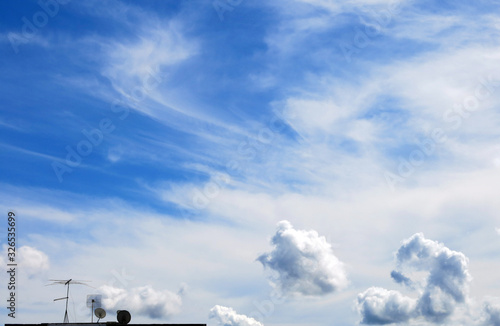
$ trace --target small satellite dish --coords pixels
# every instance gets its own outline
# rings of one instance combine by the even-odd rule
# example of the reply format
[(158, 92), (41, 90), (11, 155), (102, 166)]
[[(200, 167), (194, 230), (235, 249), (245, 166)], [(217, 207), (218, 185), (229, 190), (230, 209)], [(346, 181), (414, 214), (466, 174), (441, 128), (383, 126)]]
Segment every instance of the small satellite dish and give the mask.
[(94, 312), (97, 318), (100, 319), (104, 318), (106, 315), (106, 311), (102, 308), (98, 308), (94, 310), (96, 311)]
[(125, 310), (118, 310), (117, 313), (117, 320), (119, 324), (124, 325), (125, 325), (129, 323), (131, 319), (131, 316), (129, 312)]
[(102, 295), (96, 294), (89, 294), (91, 295), (87, 295), (87, 300), (86, 302), (87, 308), (93, 308), (93, 309), (102, 307)]

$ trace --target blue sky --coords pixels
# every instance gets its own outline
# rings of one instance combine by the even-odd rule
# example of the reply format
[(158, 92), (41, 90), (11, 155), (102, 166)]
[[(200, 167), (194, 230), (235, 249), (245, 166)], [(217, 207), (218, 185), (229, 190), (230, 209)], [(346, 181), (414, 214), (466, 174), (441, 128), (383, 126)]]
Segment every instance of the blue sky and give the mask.
[(500, 266), (500, 205), (497, 198), (500, 173), (500, 18), (497, 1), (288, 0), (264, 1), (231, 0), (199, 1), (84, 1), (45, 0), (4, 3), (0, 21), (0, 104), (1, 206), (5, 215), (12, 210), (18, 215), (19, 285), (18, 315), (14, 321), (3, 312), (5, 322), (59, 322), (63, 315), (63, 304), (51, 300), (62, 296), (63, 288), (45, 287), (49, 279), (90, 279), (92, 287), (73, 287), (70, 320), (85, 321), (91, 319), (84, 302), (87, 294), (102, 294), (107, 311), (130, 309), (134, 322), (206, 323), (210, 325), (351, 325), (362, 324), (431, 325), (500, 325), (500, 285), (496, 271)]

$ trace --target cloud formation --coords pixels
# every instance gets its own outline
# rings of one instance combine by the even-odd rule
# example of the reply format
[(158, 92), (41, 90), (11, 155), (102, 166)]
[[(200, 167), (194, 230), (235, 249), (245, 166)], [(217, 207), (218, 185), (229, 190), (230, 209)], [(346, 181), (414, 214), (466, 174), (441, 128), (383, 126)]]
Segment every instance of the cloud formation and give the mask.
[(132, 313), (149, 317), (154, 319), (167, 318), (175, 314), (179, 313), (182, 305), (182, 299), (179, 295), (167, 290), (161, 291), (155, 290), (149, 285), (128, 290), (105, 285), (100, 288), (103, 298), (102, 302), (105, 309), (128, 310)]
[(415, 284), (419, 284), (403, 273), (402, 270), (408, 270), (412, 272), (426, 272), (426, 278), (424, 284), (419, 286), (419, 298), (415, 299), (403, 296), (399, 291), (389, 291), (384, 289), (373, 287), (358, 295), (357, 304), (364, 324), (387, 324), (407, 321), (413, 318), (423, 317), (427, 321), (434, 323), (440, 323), (447, 319), (455, 310), (458, 304), (466, 303), (468, 291), (468, 286), (471, 280), (468, 270), (468, 258), (462, 253), (451, 250), (440, 243), (425, 238), (423, 234), (418, 233), (403, 242), (396, 255), (397, 270), (392, 271), (391, 276), (396, 282), (408, 286), (410, 289), (414, 289)]
[(278, 223), (278, 229), (271, 242), (274, 247), (273, 251), (263, 254), (256, 259), (265, 267), (275, 272), (275, 276), (273, 282), (283, 293), (307, 295), (324, 295), (341, 289), (346, 287), (348, 283), (346, 272), (344, 268), (344, 264), (335, 256), (330, 245), (323, 236), (319, 236), (317, 232), (313, 230), (295, 230), (289, 221), (282, 221)]
[(263, 324), (257, 321), (253, 318), (248, 317), (245, 315), (237, 314), (232, 308), (216, 305), (210, 311), (209, 318), (217, 320), (219, 325), (228, 326), (263, 326)]
[(409, 287), (413, 287), (413, 283), (411, 279), (407, 277), (403, 274), (400, 272), (393, 270), (391, 273), (391, 278), (397, 283), (399, 283)]
[(361, 323), (366, 324), (372, 324), (379, 325), (402, 322), (406, 322), (415, 314), (416, 300), (406, 297), (399, 292), (376, 287), (373, 287), (358, 295), (358, 308), (362, 315), (362, 319)]
[(29, 276), (33, 276), (38, 274), (49, 269), (50, 265), (48, 256), (41, 251), (35, 248), (28, 246), (23, 246), (18, 249), (19, 264), (24, 272), (26, 272)]
[(500, 305), (498, 302), (494, 303), (490, 302), (485, 302), (484, 306), (484, 310), (483, 312), (485, 316), (485, 319), (483, 325), (486, 326), (500, 326)]

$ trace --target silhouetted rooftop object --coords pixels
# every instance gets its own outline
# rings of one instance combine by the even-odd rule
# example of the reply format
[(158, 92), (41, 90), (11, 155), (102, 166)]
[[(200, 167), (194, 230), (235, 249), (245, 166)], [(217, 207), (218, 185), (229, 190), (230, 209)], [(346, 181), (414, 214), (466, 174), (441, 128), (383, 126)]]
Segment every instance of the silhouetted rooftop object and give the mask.
[[(5, 324), (5, 326), (79, 326), (98, 325), (97, 323), (43, 323), (39, 324)], [(128, 326), (207, 326), (207, 324), (128, 324)], [(117, 323), (119, 322), (114, 321), (112, 322), (109, 321), (100, 323), (98, 324), (100, 325), (109, 325), (107, 326), (116, 325), (114, 326), (121, 325)]]

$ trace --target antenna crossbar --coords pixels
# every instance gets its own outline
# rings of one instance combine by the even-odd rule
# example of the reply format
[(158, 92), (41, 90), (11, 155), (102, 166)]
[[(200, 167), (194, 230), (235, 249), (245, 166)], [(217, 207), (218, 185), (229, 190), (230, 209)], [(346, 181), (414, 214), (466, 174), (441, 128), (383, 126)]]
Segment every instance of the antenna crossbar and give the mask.
[(52, 285), (59, 284), (63, 285), (67, 287), (66, 296), (61, 298), (54, 299), (54, 301), (62, 300), (66, 300), (65, 311), (63, 323), (69, 323), (68, 312), (68, 310), (69, 288), (70, 284), (79, 284), (89, 286), (85, 283), (91, 281), (75, 280), (71, 279), (63, 280), (54, 280), (53, 279), (49, 280), (53, 283), (49, 284), (46, 285)]

